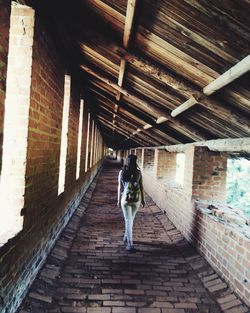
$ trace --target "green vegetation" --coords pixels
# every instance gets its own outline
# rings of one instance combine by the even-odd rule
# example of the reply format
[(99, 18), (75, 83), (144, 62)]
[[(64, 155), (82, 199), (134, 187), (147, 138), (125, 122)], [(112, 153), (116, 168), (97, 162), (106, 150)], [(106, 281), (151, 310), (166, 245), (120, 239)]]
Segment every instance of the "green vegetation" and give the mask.
[(243, 211), (250, 218), (250, 161), (244, 158), (228, 158), (227, 181), (227, 204), (233, 207)]

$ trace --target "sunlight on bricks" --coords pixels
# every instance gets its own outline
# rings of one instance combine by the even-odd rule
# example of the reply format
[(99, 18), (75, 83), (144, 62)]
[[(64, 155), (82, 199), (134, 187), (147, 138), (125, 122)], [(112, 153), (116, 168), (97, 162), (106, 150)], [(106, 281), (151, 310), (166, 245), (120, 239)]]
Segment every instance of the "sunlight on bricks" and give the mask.
[(175, 182), (181, 185), (185, 184), (184, 183), (184, 179), (185, 161), (185, 153), (177, 153), (176, 158), (176, 169)]
[(79, 179), (80, 175), (81, 152), (82, 142), (82, 136), (83, 118), (84, 105), (84, 101), (82, 98), (80, 101), (79, 124), (78, 133), (78, 139), (77, 154), (77, 158), (76, 175), (76, 179)]
[(89, 145), (90, 129), (90, 113), (88, 113), (88, 118), (87, 131), (87, 135), (86, 150), (85, 165), (85, 174), (88, 170), (88, 163), (89, 149)]
[(71, 79), (69, 75), (65, 75), (64, 94), (63, 112), (62, 123), (61, 143), (60, 156), (59, 176), (58, 187), (58, 195), (59, 195), (63, 192), (64, 192), (65, 179), (66, 163), (67, 153), (68, 133), (69, 110), (70, 102), (70, 95)]
[(1, 201), (0, 212), (0, 245), (3, 245), (10, 238), (16, 235), (23, 227), (23, 218), (21, 215), (21, 211), (24, 205), (25, 181), (27, 150), (27, 141), (30, 101), (31, 79), (32, 57), (32, 53), (34, 30), (34, 9), (12, 2), (11, 11), (11, 17), (9, 37), (9, 49), (7, 71), (5, 109), (2, 163), (2, 168), (0, 186), (0, 197)]

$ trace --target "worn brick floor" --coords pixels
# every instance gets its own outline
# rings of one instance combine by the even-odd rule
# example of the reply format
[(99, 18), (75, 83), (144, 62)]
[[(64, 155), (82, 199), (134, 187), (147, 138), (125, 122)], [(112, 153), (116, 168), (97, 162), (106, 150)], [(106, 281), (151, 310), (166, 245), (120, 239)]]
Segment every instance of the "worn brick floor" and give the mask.
[(19, 311), (23, 313), (29, 312), (36, 313), (74, 313), (180, 313), (215, 313), (219, 312), (234, 313), (242, 313), (250, 311), (220, 278), (206, 262), (184, 239), (180, 233), (147, 195), (146, 198), (146, 207), (138, 212), (135, 220), (134, 231), (134, 237), (136, 253), (130, 254), (126, 251), (122, 242), (124, 225), (121, 210), (116, 207), (117, 176), (119, 169), (116, 164), (110, 164), (105, 165), (99, 177), (92, 184), (76, 212), (48, 257), (46, 263), (32, 285)]

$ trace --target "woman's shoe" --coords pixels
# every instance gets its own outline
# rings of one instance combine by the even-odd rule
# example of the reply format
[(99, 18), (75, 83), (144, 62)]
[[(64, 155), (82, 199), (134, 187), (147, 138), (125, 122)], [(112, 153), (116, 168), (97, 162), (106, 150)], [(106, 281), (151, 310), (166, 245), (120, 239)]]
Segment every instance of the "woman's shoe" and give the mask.
[(136, 249), (132, 246), (128, 245), (127, 244), (126, 249), (129, 253), (135, 253), (136, 251)]
[(128, 236), (124, 235), (123, 242), (125, 244), (127, 244), (127, 237)]

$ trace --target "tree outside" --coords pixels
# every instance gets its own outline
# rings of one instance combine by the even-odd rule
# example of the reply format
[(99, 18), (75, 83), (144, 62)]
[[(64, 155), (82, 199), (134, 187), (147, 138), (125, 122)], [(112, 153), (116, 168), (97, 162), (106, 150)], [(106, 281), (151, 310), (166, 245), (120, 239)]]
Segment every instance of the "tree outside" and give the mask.
[(244, 158), (229, 158), (227, 166), (227, 204), (231, 206), (244, 212), (246, 216), (250, 217), (250, 161)]

